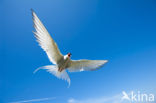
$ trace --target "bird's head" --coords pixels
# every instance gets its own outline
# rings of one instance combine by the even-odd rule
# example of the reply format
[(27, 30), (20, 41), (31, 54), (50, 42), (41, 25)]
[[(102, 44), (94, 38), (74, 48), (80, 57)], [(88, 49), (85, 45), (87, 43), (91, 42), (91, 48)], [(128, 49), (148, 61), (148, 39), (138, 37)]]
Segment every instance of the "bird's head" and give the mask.
[(72, 54), (71, 53), (67, 53), (67, 56), (70, 58)]

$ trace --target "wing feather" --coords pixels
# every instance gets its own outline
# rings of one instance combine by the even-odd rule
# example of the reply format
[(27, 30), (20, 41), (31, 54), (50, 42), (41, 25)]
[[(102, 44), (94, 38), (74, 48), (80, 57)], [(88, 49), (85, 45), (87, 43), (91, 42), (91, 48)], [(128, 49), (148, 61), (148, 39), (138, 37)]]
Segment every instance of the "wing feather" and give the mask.
[(57, 45), (50, 35), (47, 30), (37, 16), (33, 10), (32, 11), (33, 20), (34, 24), (34, 27), (36, 31), (34, 32), (32, 33), (34, 33), (37, 40), (37, 41), (41, 47), (46, 53), (48, 57), (53, 64), (57, 64), (58, 61), (63, 57), (58, 48)]
[(104, 65), (104, 64), (108, 62), (107, 60), (71, 60), (69, 64), (68, 69), (70, 72), (85, 71), (89, 71), (98, 69), (99, 68)]

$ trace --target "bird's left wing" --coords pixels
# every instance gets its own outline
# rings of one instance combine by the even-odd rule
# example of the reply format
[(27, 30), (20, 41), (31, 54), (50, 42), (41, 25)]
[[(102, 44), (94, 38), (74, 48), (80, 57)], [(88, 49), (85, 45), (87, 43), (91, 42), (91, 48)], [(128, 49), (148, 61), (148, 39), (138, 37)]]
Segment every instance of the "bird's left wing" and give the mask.
[(39, 44), (46, 53), (48, 57), (53, 64), (57, 64), (58, 61), (63, 57), (58, 48), (57, 45), (48, 32), (42, 23), (39, 19), (34, 11), (32, 10), (33, 21), (34, 23), (34, 27), (36, 31), (37, 32), (34, 32), (35, 35)]
[(70, 72), (83, 71), (88, 71), (95, 70), (99, 68), (104, 65), (104, 64), (108, 62), (107, 60), (71, 60), (68, 65), (68, 69)]

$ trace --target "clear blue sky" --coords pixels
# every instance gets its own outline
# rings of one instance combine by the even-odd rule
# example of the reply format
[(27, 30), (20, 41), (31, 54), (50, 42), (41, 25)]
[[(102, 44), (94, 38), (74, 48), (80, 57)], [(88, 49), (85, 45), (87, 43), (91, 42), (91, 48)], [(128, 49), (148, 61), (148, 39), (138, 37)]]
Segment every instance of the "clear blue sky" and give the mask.
[[(0, 7), (1, 11), (0, 16), (0, 62), (1, 66), (0, 71), (0, 103), (5, 103), (17, 101), (51, 97), (56, 97), (56, 99), (37, 103), (67, 103), (68, 99), (73, 98), (82, 100), (88, 98), (108, 97), (120, 93), (124, 90), (129, 91), (133, 90), (148, 91), (154, 92), (156, 89), (156, 18), (156, 2), (152, 0), (88, 0), (0, 0)], [(30, 8), (33, 8), (54, 39), (57, 43), (60, 49), (63, 54), (70, 52), (72, 53), (72, 59), (106, 59), (110, 61), (103, 67), (99, 71), (75, 73), (69, 73), (71, 80), (71, 84), (70, 88), (67, 88), (68, 84), (64, 81), (58, 79), (52, 75), (44, 71), (45, 70), (40, 71), (34, 75), (33, 72), (38, 67), (51, 64), (48, 59), (45, 53), (38, 45), (32, 32), (34, 30)]]

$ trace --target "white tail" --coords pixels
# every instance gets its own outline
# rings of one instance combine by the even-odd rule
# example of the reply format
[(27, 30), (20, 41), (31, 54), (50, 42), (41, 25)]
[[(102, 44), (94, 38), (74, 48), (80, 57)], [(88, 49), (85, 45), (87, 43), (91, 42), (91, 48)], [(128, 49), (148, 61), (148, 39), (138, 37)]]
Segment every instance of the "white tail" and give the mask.
[(63, 72), (59, 72), (57, 66), (53, 65), (48, 65), (46, 66), (40, 67), (36, 69), (33, 73), (37, 73), (36, 72), (41, 69), (46, 69), (47, 71), (48, 72), (56, 76), (57, 78), (65, 80), (66, 80), (69, 84), (68, 88), (70, 85), (70, 79), (66, 71), (66, 70), (61, 71)]

